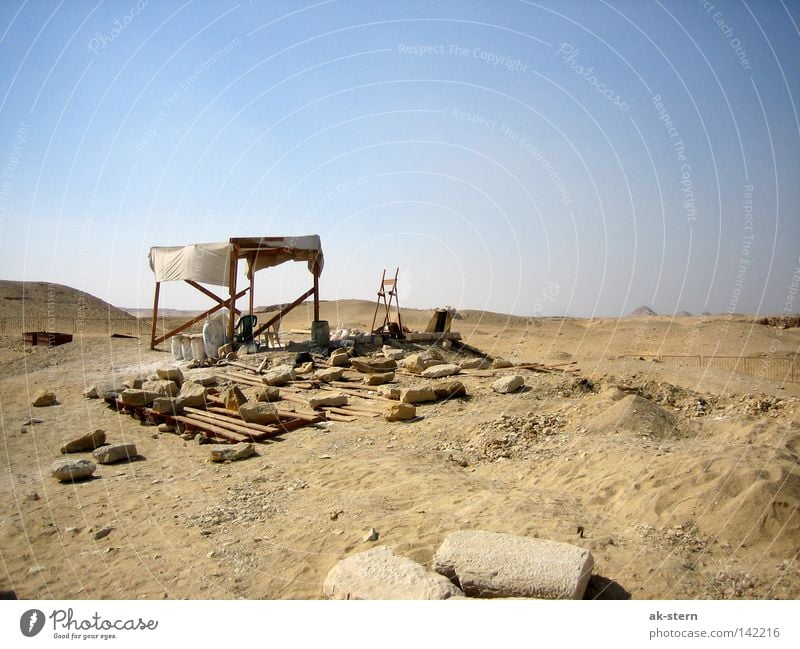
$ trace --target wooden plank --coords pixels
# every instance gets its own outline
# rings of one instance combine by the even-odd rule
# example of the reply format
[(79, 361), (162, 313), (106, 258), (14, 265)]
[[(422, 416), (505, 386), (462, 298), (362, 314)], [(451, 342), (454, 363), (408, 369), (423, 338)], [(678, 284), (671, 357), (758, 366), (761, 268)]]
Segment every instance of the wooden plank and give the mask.
[(250, 441), (247, 437), (231, 431), (200, 421), (181, 415), (175, 415), (172, 419), (186, 426), (211, 433), (216, 436), (231, 442), (238, 443), (244, 441)]
[(328, 420), (332, 421), (343, 422), (354, 422), (358, 420), (358, 417), (354, 416), (349, 416), (337, 414), (332, 412), (328, 412), (327, 415)]
[(381, 413), (371, 412), (369, 413), (355, 410), (336, 407), (326, 406), (322, 408), (328, 412), (334, 413), (336, 414), (353, 416), (369, 418), (376, 418), (381, 416)]
[[(201, 285), (192, 280), (184, 280), (185, 282), (214, 300), (224, 306), (226, 305), (226, 301), (219, 297), (211, 291), (207, 289)], [(236, 309), (235, 312), (237, 316), (241, 314), (240, 310)], [(251, 292), (251, 299), (252, 297), (252, 290)]]
[[(151, 342), (151, 349), (165, 340), (181, 332), (207, 317), (221, 308), (226, 305), (218, 304), (190, 320)], [(246, 289), (238, 294), (235, 299), (237, 299), (246, 293)]]
[(275, 426), (244, 422), (243, 420), (224, 414), (209, 412), (192, 408), (185, 408), (184, 410), (198, 417), (210, 420), (212, 422), (219, 421), (221, 425), (228, 427), (232, 430), (243, 431), (246, 435), (250, 432), (263, 432), (272, 433), (276, 432)]

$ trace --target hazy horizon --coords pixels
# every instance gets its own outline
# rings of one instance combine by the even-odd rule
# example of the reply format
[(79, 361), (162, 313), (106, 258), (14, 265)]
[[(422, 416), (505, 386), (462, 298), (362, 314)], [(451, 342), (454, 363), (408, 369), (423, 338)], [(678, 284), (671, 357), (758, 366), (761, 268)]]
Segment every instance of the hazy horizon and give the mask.
[[(664, 316), (680, 311), (763, 315), (796, 312), (800, 280), (800, 118), (797, 113), (800, 58), (800, 3), (668, 2), (407, 2), (182, 2), (133, 0), (24, 3), (20, 0), (0, 3), (0, 278), (59, 282), (128, 308), (151, 308), (154, 278), (146, 262), (149, 247), (225, 240), (234, 236), (321, 235), (326, 264), (321, 280), (321, 298), (374, 300), (382, 269), (400, 267), (400, 304), (413, 309), (444, 305), (524, 316), (617, 317), (645, 304)], [(255, 304), (290, 302), (311, 285), (303, 262), (257, 274)], [(210, 302), (187, 286), (162, 286), (162, 307), (203, 310)]]

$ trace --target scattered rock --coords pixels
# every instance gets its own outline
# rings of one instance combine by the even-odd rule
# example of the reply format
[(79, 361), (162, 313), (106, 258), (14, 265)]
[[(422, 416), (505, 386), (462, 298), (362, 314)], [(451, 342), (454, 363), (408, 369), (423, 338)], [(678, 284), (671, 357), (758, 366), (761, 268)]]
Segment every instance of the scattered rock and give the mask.
[(31, 502), (40, 500), (38, 493), (34, 492), (31, 493), (25, 496), (25, 500)]
[(199, 408), (201, 409), (206, 407), (206, 388), (201, 384), (193, 382), (185, 382), (182, 386), (178, 396), (177, 406), (186, 407)]
[(324, 406), (339, 406), (346, 405), (348, 400), (347, 395), (339, 393), (333, 393), (331, 394), (315, 397), (309, 399), (309, 406), (312, 408), (318, 408)]
[(272, 402), (277, 401), (281, 399), (280, 392), (278, 388), (273, 386), (265, 386), (257, 395), (257, 401), (262, 402)]
[(427, 368), (439, 364), (445, 363), (438, 354), (432, 350), (424, 352), (420, 352), (412, 354), (404, 358), (401, 363), (405, 369), (412, 373), (419, 374)]
[(32, 402), (32, 407), (47, 407), (59, 404), (56, 394), (54, 392), (47, 390), (42, 390), (37, 394)]
[(84, 390), (83, 394), (84, 398), (91, 399), (96, 399), (101, 397), (100, 388), (95, 384)]
[(329, 360), (331, 367), (345, 367), (349, 365), (350, 359), (348, 351), (342, 348), (336, 348), (331, 354)]
[(399, 349), (384, 345), (382, 348), (382, 353), (387, 359), (391, 359), (397, 361), (405, 357), (406, 353), (405, 349)]
[(503, 394), (513, 393), (520, 389), (524, 384), (524, 378), (518, 375), (511, 375), (509, 376), (505, 376), (492, 383), (491, 388), (496, 392)]
[(304, 375), (312, 373), (314, 370), (314, 365), (313, 361), (309, 361), (300, 364), (294, 368), (296, 375)]
[(163, 380), (173, 381), (176, 385), (180, 387), (184, 380), (184, 376), (180, 368), (166, 365), (157, 368), (156, 372), (159, 378)]
[(466, 359), (459, 362), (459, 366), (463, 369), (474, 369), (483, 370), (492, 368), (492, 362), (487, 359), (483, 358), (472, 358), (470, 359)]
[(205, 435), (201, 433), (197, 433), (194, 437), (194, 440), (195, 444), (199, 446), (204, 444), (208, 441)]
[(96, 465), (92, 462), (88, 460), (69, 460), (65, 459), (54, 462), (51, 469), (51, 475), (59, 480), (63, 482), (71, 481), (89, 477), (93, 474), (96, 469)]
[(221, 392), (219, 396), (223, 400), (225, 408), (230, 411), (237, 412), (241, 406), (247, 402), (247, 398), (242, 391), (237, 385), (230, 385)]
[(502, 369), (506, 368), (513, 367), (513, 363), (508, 360), (500, 358), (496, 358), (491, 365), (492, 369)]
[(331, 600), (440, 600), (462, 595), (461, 591), (443, 576), (429, 571), (419, 564), (408, 558), (397, 556), (390, 548), (383, 546), (374, 548), (345, 559), (336, 564), (327, 575), (323, 587), (323, 598)]
[(99, 540), (109, 535), (114, 528), (110, 527), (105, 527), (93, 533), (93, 540)]
[(160, 397), (153, 400), (151, 407), (156, 413), (170, 415), (180, 415), (183, 411), (183, 404), (179, 403), (180, 397)]
[(231, 343), (229, 343), (219, 347), (217, 351), (217, 358), (226, 358), (229, 354), (233, 353), (233, 347)]
[(454, 380), (436, 384), (433, 388), (436, 398), (438, 399), (461, 398), (467, 396), (467, 391), (462, 382)]
[(178, 386), (174, 381), (168, 380), (162, 380), (153, 380), (145, 381), (142, 385), (142, 390), (158, 393), (159, 395), (167, 397), (175, 397), (179, 392)]
[(127, 378), (122, 382), (122, 386), (127, 389), (141, 389), (144, 379), (140, 376), (132, 376)]
[(217, 377), (213, 375), (209, 374), (193, 374), (183, 380), (188, 381), (199, 384), (205, 387), (217, 386), (218, 382)]
[(374, 386), (381, 385), (385, 383), (391, 382), (395, 380), (395, 372), (387, 372), (385, 373), (380, 373), (368, 374), (364, 377), (363, 382), (365, 385)]
[(154, 400), (162, 395), (157, 392), (146, 391), (142, 389), (130, 388), (126, 388), (120, 395), (123, 404), (127, 406), (137, 406), (141, 407), (151, 405)]
[(400, 401), (403, 403), (410, 404), (436, 401), (436, 395), (431, 386), (416, 386), (413, 387), (401, 389), (400, 396)]
[(139, 456), (135, 444), (131, 443), (125, 443), (123, 444), (116, 444), (103, 446), (97, 449), (93, 452), (93, 456), (98, 463), (103, 464), (111, 464), (123, 460), (129, 460)]
[(238, 412), (244, 422), (264, 425), (272, 424), (279, 421), (277, 409), (270, 403), (261, 401), (244, 403), (238, 407)]
[(384, 419), (390, 422), (406, 420), (412, 419), (416, 417), (416, 410), (415, 406), (405, 403), (391, 404), (384, 414)]
[(329, 367), (331, 368), (322, 369), (315, 372), (313, 376), (316, 380), (324, 382), (339, 381), (342, 379), (344, 370), (340, 367)]
[(371, 528), (368, 532), (362, 539), (362, 543), (373, 542), (379, 539), (379, 532), (375, 528)]
[(281, 365), (267, 372), (261, 377), (264, 384), (274, 386), (280, 386), (285, 385), (291, 381), (295, 380), (295, 375), (294, 368), (289, 365)]
[(401, 388), (394, 386), (383, 385), (378, 387), (376, 391), (379, 396), (390, 399), (395, 400), (399, 400), (400, 396)]
[(210, 460), (213, 462), (235, 461), (247, 458), (255, 454), (255, 448), (252, 442), (242, 442), (235, 445), (225, 445), (215, 446), (210, 449)]
[(459, 373), (462, 368), (458, 365), (444, 363), (446, 364), (440, 364), (433, 366), (427, 368), (420, 373), (423, 378), (441, 378), (454, 375)]
[(67, 442), (60, 450), (61, 454), (88, 451), (93, 450), (106, 443), (106, 433), (102, 429), (98, 429), (92, 432), (87, 433), (82, 436)]
[(176, 428), (173, 424), (165, 423), (160, 423), (157, 428), (158, 431), (164, 433), (170, 433), (175, 432)]
[(478, 597), (519, 597), (543, 599), (581, 599), (589, 581), (594, 563), (591, 552), (573, 545), (551, 541), (483, 531), (460, 531), (448, 535), (434, 556), (433, 569), (459, 584), (466, 595)]
[(353, 358), (350, 362), (351, 367), (359, 372), (368, 374), (373, 373), (385, 373), (389, 370), (393, 370), (397, 368), (397, 362), (391, 358), (361, 359)]

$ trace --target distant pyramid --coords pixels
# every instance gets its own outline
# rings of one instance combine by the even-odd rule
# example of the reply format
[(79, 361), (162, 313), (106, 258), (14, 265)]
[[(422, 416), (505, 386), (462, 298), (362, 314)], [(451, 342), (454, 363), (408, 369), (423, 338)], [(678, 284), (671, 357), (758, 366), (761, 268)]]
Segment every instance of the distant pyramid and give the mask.
[(630, 313), (628, 317), (644, 317), (653, 316), (657, 315), (651, 308), (645, 305), (642, 305)]
[(682, 310), (675, 314), (675, 317), (693, 317), (691, 313), (685, 310)]

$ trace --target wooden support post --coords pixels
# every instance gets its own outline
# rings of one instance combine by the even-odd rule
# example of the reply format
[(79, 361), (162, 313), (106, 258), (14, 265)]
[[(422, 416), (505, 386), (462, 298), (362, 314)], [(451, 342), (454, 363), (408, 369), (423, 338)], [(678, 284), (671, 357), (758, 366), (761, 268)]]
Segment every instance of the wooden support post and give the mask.
[(319, 321), (320, 317), (319, 300), (319, 271), (317, 266), (315, 263), (313, 277), (314, 282), (313, 287), (314, 313), (314, 321)]
[(157, 327), (158, 311), (160, 288), (160, 282), (157, 281), (155, 285), (154, 303), (153, 310), (152, 320), (151, 339), (151, 349), (154, 349), (156, 345), (156, 337)]
[(252, 316), (254, 307), (254, 282), (255, 272), (254, 268), (255, 262), (255, 255), (254, 253), (249, 256), (249, 268), (248, 268), (250, 276), (250, 283), (249, 288), (250, 292), (249, 299), (249, 315)]
[(229, 269), (229, 288), (231, 317), (230, 317), (228, 329), (228, 337), (231, 343), (233, 342), (235, 330), (235, 311), (236, 289), (238, 266), (238, 259), (239, 245), (232, 244), (230, 252)]

